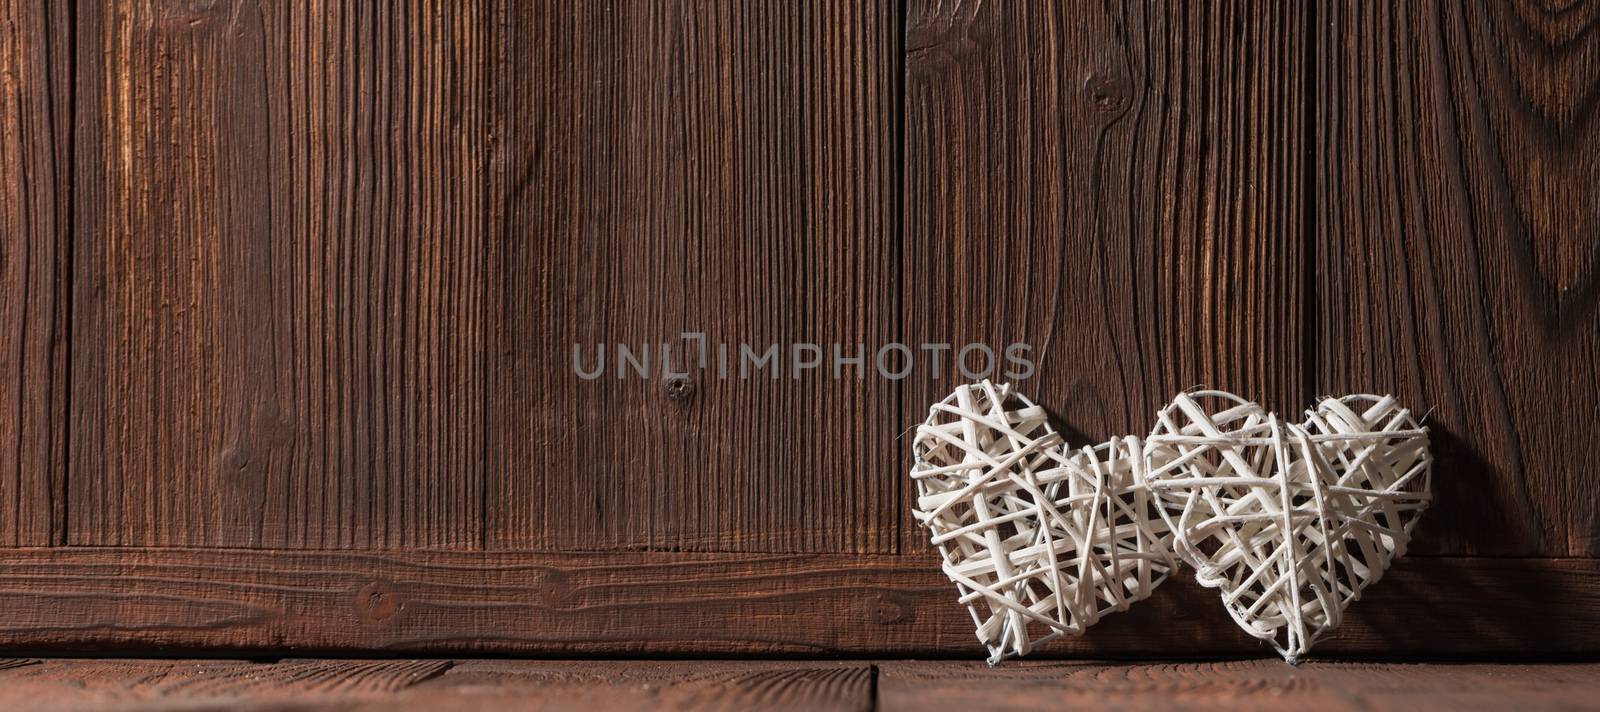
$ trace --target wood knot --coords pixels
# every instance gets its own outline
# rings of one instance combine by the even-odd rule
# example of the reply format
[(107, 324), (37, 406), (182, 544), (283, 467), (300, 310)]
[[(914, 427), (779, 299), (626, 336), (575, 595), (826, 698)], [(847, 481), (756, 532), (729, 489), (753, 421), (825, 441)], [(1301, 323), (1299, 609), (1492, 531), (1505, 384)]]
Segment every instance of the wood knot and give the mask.
[(875, 622), (879, 624), (894, 624), (907, 620), (911, 614), (911, 606), (904, 596), (895, 592), (881, 591), (871, 597), (871, 613)]
[(258, 501), (265, 483), (270, 463), (276, 455), (280, 458), (293, 449), (296, 439), (296, 429), (284, 417), (275, 404), (267, 402), (254, 407), (247, 417), (245, 427), (234, 435), (218, 454), (216, 464), (218, 480), (229, 485), (234, 491), (252, 497), (252, 501)]
[(1084, 89), (1093, 107), (1096, 112), (1113, 116), (1122, 114), (1128, 107), (1131, 93), (1128, 80), (1119, 73), (1101, 72), (1093, 72), (1085, 78)]
[(248, 471), (252, 460), (251, 454), (248, 447), (236, 442), (226, 447), (219, 453), (218, 462), (218, 469), (219, 479), (223, 481), (231, 481), (243, 478)]
[(667, 379), (664, 384), (664, 388), (669, 399), (679, 403), (685, 403), (693, 396), (695, 389), (694, 383), (686, 376), (677, 375)]
[(391, 617), (403, 608), (403, 600), (387, 581), (372, 581), (359, 589), (356, 594), (355, 605), (357, 617), (364, 623), (370, 625), (378, 624)]

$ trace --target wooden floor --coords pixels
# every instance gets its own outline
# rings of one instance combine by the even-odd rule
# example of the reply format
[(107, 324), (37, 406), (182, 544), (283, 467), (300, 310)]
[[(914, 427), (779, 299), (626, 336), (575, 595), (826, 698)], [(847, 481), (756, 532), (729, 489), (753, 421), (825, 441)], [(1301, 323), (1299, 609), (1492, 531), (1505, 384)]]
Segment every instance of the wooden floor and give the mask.
[(1169, 663), (1109, 663), (1074, 661), (1014, 661), (992, 669), (980, 662), (929, 661), (843, 662), (394, 660), (286, 660), (271, 662), (224, 660), (166, 660), (0, 659), (0, 710), (205, 710), (582, 709), (586, 711), (652, 709), (732, 709), (949, 710), (1070, 709), (1078, 705), (1102, 709), (1254, 709), (1311, 710), (1332, 709), (1477, 710), (1600, 709), (1600, 664), (1424, 664), (1316, 662), (1295, 667), (1269, 660)]

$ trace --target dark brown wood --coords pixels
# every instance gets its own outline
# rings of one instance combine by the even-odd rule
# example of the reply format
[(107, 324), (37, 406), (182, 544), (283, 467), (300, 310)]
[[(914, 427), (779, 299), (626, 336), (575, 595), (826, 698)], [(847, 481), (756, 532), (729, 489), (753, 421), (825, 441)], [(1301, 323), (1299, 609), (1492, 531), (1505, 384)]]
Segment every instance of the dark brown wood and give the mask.
[[(952, 349), (899, 382), (822, 367), (793, 377), (791, 345), (813, 342), (871, 359), (883, 343), (1029, 345), (1038, 371), (1018, 385), (1053, 410), (1076, 444), (1142, 431), (1175, 390), (1202, 384), (1232, 389), (1294, 414), (1317, 392), (1392, 391), (1429, 414), (1439, 456), (1436, 504), (1404, 559), (1316, 652), (1333, 655), (1592, 655), (1600, 648), (1600, 491), (1588, 447), (1600, 400), (1600, 4), (1492, 2), (1063, 4), (961, 0), (590, 3), (577, 0), (311, 3), (0, 0), (0, 645), (58, 649), (715, 655), (980, 655), (969, 622), (907, 513), (907, 428), (960, 379)], [(1045, 655), (1267, 653), (1227, 619), (1213, 594), (1185, 579)], [(856, 690), (857, 666), (772, 678), (773, 690)], [(740, 377), (738, 345), (780, 348), (778, 379)], [(574, 374), (573, 348), (605, 344), (606, 372), (595, 381)], [(649, 353), (651, 375), (619, 377), (618, 344)], [(756, 705), (743, 672), (728, 672), (723, 698)], [(676, 370), (706, 362), (681, 381), (663, 378), (662, 343)], [(726, 374), (713, 347), (734, 347)], [(685, 699), (711, 693), (668, 682)]]
[(66, 4), (32, 0), (0, 0), (0, 545), (45, 545), (60, 542), (64, 474), (67, 304), (66, 267), (70, 250), (70, 47), (66, 43), (68, 20)]
[[(751, 3), (681, 1), (606, 5), (558, 0), (500, 3), (494, 18), (495, 100), (490, 305), (488, 541), (499, 548), (890, 552), (897, 543), (900, 450), (891, 440), (898, 410), (895, 383), (876, 378), (832, 380), (831, 361), (794, 379), (788, 352), (794, 343), (841, 344), (846, 358), (863, 344), (869, 357), (895, 334), (899, 291), (892, 175), (899, 16), (894, 3), (764, 1)], [(740, 378), (738, 345), (783, 348), (781, 378), (768, 369)], [(650, 377), (619, 376), (617, 345), (649, 350)], [(573, 347), (581, 346), (586, 370), (594, 366), (596, 345), (605, 344), (606, 372), (591, 382), (575, 375)], [(670, 344), (674, 371), (693, 365), (687, 380), (662, 379), (662, 344)], [(704, 333), (712, 351), (699, 370), (701, 351), (684, 333)], [(716, 346), (730, 345), (726, 377)]]
[(84, 2), (77, 5), (77, 114), (69, 537), (72, 544), (229, 545), (304, 547), (474, 547), (481, 541), (482, 229), (486, 79), (481, 46), (486, 18), (475, 3), (264, 3), (243, 0), (217, 3)]
[(960, 710), (1101, 708), (1123, 710), (1164, 709), (1205, 710), (1278, 709), (1425, 711), (1571, 709), (1591, 707), (1600, 691), (1600, 665), (1449, 665), (1310, 663), (1294, 667), (1278, 661), (1243, 661), (1148, 664), (1083, 662), (1055, 663), (1020, 661), (993, 669), (971, 662), (899, 662), (879, 664), (877, 685), (879, 709), (935, 712)]
[(119, 710), (220, 709), (341, 709), (360, 701), (380, 702), (394, 698), (396, 693), (443, 674), (453, 664), (446, 660), (289, 660), (264, 664), (233, 660), (130, 660), (48, 660), (8, 670), (0, 666), (0, 705), (10, 709), (55, 710), (115, 709)]
[[(608, 553), (577, 554), (414, 552), (377, 553), (186, 549), (0, 549), (0, 647), (91, 651), (204, 650), (473, 653), (736, 655), (951, 655), (981, 657), (970, 619), (929, 556)], [(1574, 655), (1600, 652), (1600, 561), (1585, 559), (1416, 558), (1403, 560), (1350, 611), (1343, 626), (1315, 650), (1326, 655)], [(1154, 597), (1101, 622), (1085, 637), (1061, 641), (1039, 651), (1044, 655), (1130, 655), (1271, 654), (1269, 649), (1238, 630), (1211, 592), (1184, 578), (1164, 585)]]
[(295, 710), (572, 709), (621, 710), (911, 710), (917, 712), (1105, 707), (1123, 710), (1165, 709), (1468, 710), (1588, 709), (1600, 690), (1600, 666), (1593, 664), (1437, 664), (1307, 663), (1295, 668), (1274, 660), (1142, 664), (1134, 663), (1012, 661), (994, 669), (976, 662), (890, 661), (880, 663), (680, 661), (449, 661), (288, 660), (280, 662), (120, 660), (27, 660), (19, 667), (0, 660), (0, 705), (39, 710), (291, 709)]
[(606, 661), (461, 661), (446, 673), (395, 698), (396, 705), (420, 709), (453, 707), (467, 702), (485, 709), (708, 710), (867, 710), (873, 707), (873, 668), (867, 664), (808, 661), (781, 662), (709, 661), (682, 662)]
[(1317, 25), (1317, 233), (1319, 389), (1393, 391), (1429, 414), (1438, 454), (1436, 505), (1418, 532), (1418, 550), (1453, 554), (1600, 555), (1600, 488), (1593, 448), (1596, 415), (1600, 410), (1600, 153), (1600, 3), (1496, 2), (1321, 3)]
[[(1039, 370), (1019, 387), (1052, 408), (1076, 444), (1149, 431), (1154, 413), (1180, 390), (1203, 384), (1229, 389), (1293, 414), (1307, 404), (1302, 318), (1308, 299), (1303, 267), (1303, 101), (1309, 88), (1303, 50), (1305, 14), (1296, 2), (1126, 5), (910, 0), (907, 20), (904, 316), (911, 338), (920, 342), (1030, 344)], [(944, 380), (908, 380), (903, 420), (914, 421), (960, 380), (953, 357), (944, 362)]]
[(58, 710), (278, 709), (311, 710), (387, 709), (429, 710), (440, 709), (749, 710), (866, 710), (872, 708), (872, 666), (823, 662), (624, 662), (287, 660), (282, 662), (122, 660), (48, 660), (27, 662), (27, 667), (11, 670), (0, 660), (0, 703), (9, 709)]

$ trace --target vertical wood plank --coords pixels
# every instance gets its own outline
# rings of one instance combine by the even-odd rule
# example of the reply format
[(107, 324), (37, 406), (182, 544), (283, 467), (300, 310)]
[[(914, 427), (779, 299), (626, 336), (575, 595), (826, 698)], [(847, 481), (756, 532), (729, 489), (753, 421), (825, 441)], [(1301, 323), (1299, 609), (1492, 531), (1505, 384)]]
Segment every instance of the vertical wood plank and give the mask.
[[(940, 343), (1029, 344), (1038, 371), (1018, 386), (1057, 414), (1074, 445), (1149, 429), (1152, 415), (1178, 391), (1202, 384), (1232, 390), (1289, 414), (1307, 406), (1303, 316), (1308, 306), (1304, 262), (1304, 99), (1309, 89), (1302, 45), (1306, 17), (1298, 3), (1151, 3), (1075, 5), (912, 0), (907, 17), (905, 316), (913, 340)], [(905, 423), (925, 418), (926, 408), (961, 380), (953, 352), (944, 352), (943, 380), (913, 380), (907, 390)], [(907, 518), (909, 543), (927, 546)]]
[(1600, 412), (1600, 107), (1600, 3), (1497, 2), (1319, 5), (1316, 147), (1320, 389), (1393, 391), (1428, 414), (1437, 453), (1436, 503), (1419, 528), (1416, 550), (1450, 554), (1592, 556), (1600, 553), (1600, 483), (1593, 453), (1594, 424)]
[(70, 68), (66, 10), (60, 4), (35, 0), (0, 0), (0, 545), (42, 545), (58, 543), (64, 512), (61, 487), (64, 480), (66, 331), (68, 258), (70, 247)]
[(76, 223), (70, 543), (81, 544), (360, 547), (474, 546), (481, 540), (481, 324), (484, 19), (474, 3), (266, 2), (247, 0), (182, 4), (141, 1), (79, 3)]
[[(488, 505), (490, 545), (509, 548), (765, 551), (888, 551), (895, 546), (898, 455), (880, 435), (896, 430), (895, 384), (876, 378), (834, 380), (828, 367), (793, 376), (786, 350), (781, 377), (769, 369), (742, 379), (736, 359), (723, 372), (716, 346), (790, 349), (793, 343), (865, 344), (869, 354), (894, 333), (898, 299), (892, 190), (898, 18), (894, 3), (818, 2), (675, 2), (601, 4), (561, 1), (503, 3), (493, 19), (496, 69), (491, 270), (492, 314)], [(699, 364), (699, 351), (684, 332), (703, 332), (712, 353), (686, 380), (663, 380), (661, 344), (671, 344), (673, 369)], [(649, 350), (650, 376), (619, 375), (617, 345)], [(607, 371), (594, 381), (576, 375), (572, 350), (580, 346), (588, 369), (604, 343)]]

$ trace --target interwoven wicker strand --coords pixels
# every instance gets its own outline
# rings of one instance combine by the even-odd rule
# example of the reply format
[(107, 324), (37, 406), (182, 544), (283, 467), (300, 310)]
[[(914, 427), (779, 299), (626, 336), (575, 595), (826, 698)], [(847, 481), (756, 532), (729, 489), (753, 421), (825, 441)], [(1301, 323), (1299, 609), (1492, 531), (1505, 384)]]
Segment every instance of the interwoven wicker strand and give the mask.
[(1047, 421), (1045, 410), (1009, 389), (986, 382), (963, 386), (931, 408), (928, 420), (918, 428), (913, 448), (915, 463), (912, 473), (919, 495), (914, 512), (943, 558), (943, 571), (954, 581), (993, 663), (1063, 634), (1080, 634), (1107, 612), (1120, 611), (1151, 594), (1176, 565), (1169, 548), (1170, 534), (1144, 481), (1142, 443), (1132, 436), (1071, 453)]
[(1390, 396), (1357, 395), (1322, 400), (1301, 424), (1285, 423), (1255, 404), (1228, 393), (1205, 391), (1181, 394), (1158, 415), (1157, 425), (1145, 443), (1147, 480), (1162, 502), (1162, 514), (1173, 531), (1176, 555), (1195, 568), (1198, 582), (1220, 590), (1225, 607), (1244, 631), (1269, 642), (1291, 663), (1310, 648), (1322, 634), (1340, 624), (1344, 608), (1381, 577), (1394, 558), (1402, 556), (1417, 518), (1430, 501), (1431, 460), (1427, 431)]

